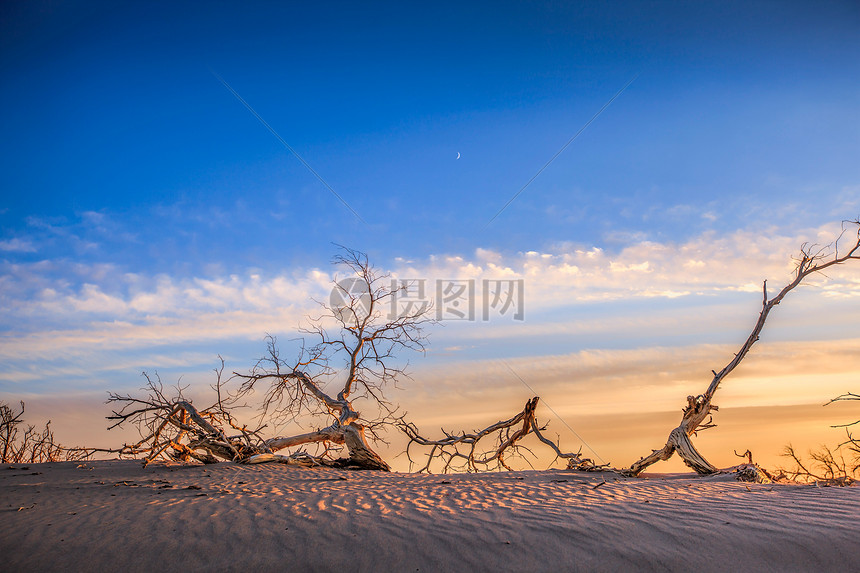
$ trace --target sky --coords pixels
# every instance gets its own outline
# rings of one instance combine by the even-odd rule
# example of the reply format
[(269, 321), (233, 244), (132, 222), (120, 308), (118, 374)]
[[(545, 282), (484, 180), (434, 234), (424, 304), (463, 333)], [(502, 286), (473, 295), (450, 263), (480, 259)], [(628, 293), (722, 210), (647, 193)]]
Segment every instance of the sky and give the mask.
[[(541, 415), (571, 450), (582, 446), (622, 466), (662, 445), (688, 395), (700, 393), (743, 341), (757, 316), (763, 279), (773, 288), (790, 280), (793, 253), (806, 241), (828, 245), (839, 233), (842, 220), (860, 217), (860, 7), (854, 2), (606, 2), (312, 3), (33, 2), (3, 2), (0, 12), (0, 401), (25, 400), (34, 421), (51, 418), (59, 438), (100, 445), (121, 439), (104, 433), (107, 391), (135, 391), (145, 370), (206, 392), (220, 353), (234, 370), (248, 369), (264, 352), (267, 333), (294, 348), (299, 326), (344, 274), (329, 263), (342, 245), (365, 252), (376, 267), (401, 279), (425, 280), (428, 299), (453, 280), (476, 284), (476, 320), (443, 320), (428, 330), (428, 351), (408, 358), (412, 374), (391, 397), (427, 428), (472, 429), (509, 417), (537, 393), (548, 407)], [(787, 441), (810, 448), (842, 436), (828, 426), (860, 417), (846, 405), (820, 406), (836, 394), (860, 388), (859, 266), (839, 269), (795, 292), (773, 313), (760, 344), (716, 395), (721, 426), (701, 438), (703, 453), (719, 466), (734, 463), (730, 449), (749, 447), (773, 464)], [(482, 285), (496, 280), (522, 281), (522, 320), (495, 307), (482, 321)]]

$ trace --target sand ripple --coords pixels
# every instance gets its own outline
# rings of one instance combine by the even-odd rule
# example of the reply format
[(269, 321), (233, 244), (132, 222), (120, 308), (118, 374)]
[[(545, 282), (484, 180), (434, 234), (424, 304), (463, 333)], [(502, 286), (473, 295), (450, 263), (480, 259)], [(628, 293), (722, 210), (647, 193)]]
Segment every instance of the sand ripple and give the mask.
[(11, 470), (0, 468), (0, 567), (11, 571), (88, 570), (326, 571), (337, 567), (360, 571), (649, 570), (857, 570), (856, 516), (860, 514), (860, 488), (823, 488), (789, 485), (748, 485), (721, 478), (666, 477), (658, 479), (625, 479), (609, 474), (581, 474), (563, 471), (437, 476), (295, 468), (276, 465), (157, 466), (143, 469), (134, 461), (46, 464)]

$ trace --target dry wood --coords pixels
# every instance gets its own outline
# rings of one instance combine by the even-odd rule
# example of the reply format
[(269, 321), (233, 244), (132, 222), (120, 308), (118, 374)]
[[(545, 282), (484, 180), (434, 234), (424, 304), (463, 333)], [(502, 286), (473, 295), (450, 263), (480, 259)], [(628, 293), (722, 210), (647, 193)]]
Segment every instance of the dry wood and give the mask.
[[(175, 395), (167, 396), (159, 378), (146, 375), (145, 397), (111, 394), (108, 402), (122, 404), (110, 417), (115, 427), (127, 422), (136, 425), (141, 433), (141, 440), (113, 451), (129, 455), (144, 455), (144, 464), (162, 456), (187, 461), (193, 459), (207, 463), (222, 460), (262, 462), (313, 458), (315, 463), (388, 471), (390, 466), (370, 447), (369, 440), (381, 439), (377, 431), (395, 423), (395, 409), (385, 400), (385, 387), (406, 375), (405, 367), (397, 365), (396, 355), (401, 349), (424, 351), (424, 339), (421, 330), (431, 309), (426, 307), (392, 317), (382, 318), (391, 307), (392, 298), (410, 285), (395, 284), (388, 275), (381, 275), (369, 264), (365, 255), (356, 251), (345, 249), (333, 262), (349, 270), (358, 290), (335, 283), (344, 304), (333, 307), (322, 303), (323, 314), (312, 320), (303, 333), (316, 343), (301, 346), (296, 360), (289, 363), (283, 360), (275, 337), (267, 336), (267, 353), (249, 373), (234, 372), (229, 379), (222, 381), (224, 361), (216, 372), (216, 402), (200, 410), (182, 395), (184, 388), (177, 388)], [(268, 423), (283, 425), (302, 422), (304, 418), (325, 418), (328, 425), (298, 434), (264, 439), (261, 433)], [(231, 413), (258, 390), (262, 390), (262, 405), (258, 427), (251, 429), (238, 423)], [(308, 445), (318, 446), (316, 455), (300, 450), (290, 455), (275, 457), (273, 452)], [(323, 384), (329, 385), (339, 375), (343, 375), (336, 396), (324, 391)], [(355, 405), (361, 400), (371, 409), (372, 415), (365, 418)], [(332, 456), (344, 449), (349, 456), (336, 461)], [(239, 385), (231, 392), (226, 389), (232, 381)]]
[(808, 453), (812, 462), (805, 462), (792, 446), (787, 445), (783, 454), (794, 462), (794, 467), (782, 470), (787, 477), (793, 481), (810, 482), (829, 485), (852, 485), (860, 475), (860, 463), (852, 464), (845, 459), (844, 453), (838, 446), (835, 450), (825, 445), (818, 450)]
[(25, 411), (25, 403), (20, 400), (20, 411), (16, 413), (11, 407), (4, 403), (0, 402), (0, 463), (36, 463), (60, 461), (70, 461), (86, 459), (92, 455), (92, 451), (84, 448), (67, 448), (56, 442), (49, 420), (40, 432), (34, 425), (28, 425), (23, 433), (19, 433), (19, 427), (23, 422), (23, 415)]
[[(791, 445), (787, 445), (783, 455), (791, 459), (794, 463), (794, 467), (783, 471), (791, 480), (808, 482), (823, 483), (829, 485), (853, 485), (860, 476), (860, 440), (854, 437), (850, 429), (853, 426), (860, 424), (860, 419), (851, 423), (834, 425), (834, 428), (846, 428), (847, 439), (832, 449), (826, 445), (817, 450), (809, 453), (811, 461), (806, 463)], [(860, 400), (860, 395), (848, 392), (830, 400), (825, 406), (839, 401)], [(849, 462), (845, 457), (846, 450), (853, 459)]]
[[(791, 291), (810, 275), (821, 272), (830, 267), (860, 258), (860, 220), (846, 222), (843, 226), (843, 232), (832, 245), (821, 247), (814, 245), (804, 244), (797, 259), (793, 280), (774, 296), (769, 299), (766, 280), (762, 285), (762, 306), (759, 316), (751, 332), (732, 360), (718, 372), (713, 370), (713, 379), (705, 392), (697, 396), (688, 396), (681, 423), (671, 431), (665, 445), (661, 448), (642, 458), (623, 470), (625, 474), (634, 476), (658, 461), (669, 459), (674, 453), (678, 453), (686, 465), (701, 474), (709, 474), (718, 471), (694, 447), (690, 438), (698, 431), (714, 427), (710, 413), (719, 410), (711, 401), (720, 384), (740, 363), (758, 340), (770, 312)], [(856, 227), (856, 238), (848, 249), (840, 254), (839, 242), (849, 227)]]
[[(846, 434), (846, 440), (837, 446), (839, 449), (845, 447), (852, 452), (854, 463), (852, 470), (853, 474), (860, 474), (860, 438), (856, 438), (852, 433), (851, 428), (856, 425), (860, 425), (860, 419), (853, 422), (834, 426), (835, 427), (841, 427), (845, 428)], [(849, 392), (833, 399), (827, 404), (839, 401), (860, 400), (860, 395)]]
[[(519, 442), (532, 431), (542, 443), (551, 447), (558, 457), (568, 461), (568, 467), (586, 470), (599, 468), (589, 460), (581, 457), (580, 452), (572, 453), (563, 453), (557, 444), (544, 436), (535, 416), (535, 411), (538, 405), (539, 397), (535, 397), (527, 401), (522, 411), (511, 418), (497, 422), (483, 429), (470, 432), (452, 433), (441, 430), (446, 437), (439, 439), (430, 439), (423, 436), (415, 425), (401, 419), (398, 424), (409, 440), (406, 449), (406, 454), (411, 468), (417, 465), (412, 456), (412, 449), (416, 446), (430, 447), (430, 451), (425, 454), (426, 459), (417, 472), (430, 472), (434, 462), (438, 462), (443, 473), (451, 471), (466, 471), (473, 472), (491, 469), (512, 469), (506, 462), (506, 455), (519, 455), (519, 450), (524, 447)], [(479, 450), (481, 443), (486, 437), (497, 444), (489, 450)]]

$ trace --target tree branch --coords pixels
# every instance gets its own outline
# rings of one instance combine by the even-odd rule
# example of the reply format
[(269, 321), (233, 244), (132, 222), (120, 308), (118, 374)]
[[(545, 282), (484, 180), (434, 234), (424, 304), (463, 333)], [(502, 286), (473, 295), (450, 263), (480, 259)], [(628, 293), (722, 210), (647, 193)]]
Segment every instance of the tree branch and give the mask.
[[(693, 447), (690, 437), (699, 430), (714, 427), (704, 419), (718, 409), (711, 401), (720, 384), (740, 363), (758, 340), (770, 312), (776, 306), (807, 277), (833, 266), (860, 259), (860, 220), (844, 222), (842, 231), (836, 241), (828, 247), (806, 244), (802, 245), (797, 260), (793, 279), (772, 298), (768, 298), (767, 281), (764, 281), (762, 289), (762, 307), (758, 318), (751, 332), (733, 359), (718, 372), (712, 371), (714, 376), (706, 391), (701, 396), (687, 396), (688, 405), (684, 410), (681, 424), (671, 432), (664, 447), (640, 459), (624, 470), (627, 475), (636, 475), (655, 462), (669, 459), (676, 451), (686, 464), (700, 474), (712, 473), (717, 470)], [(855, 241), (850, 246), (847, 251), (840, 255), (838, 244), (850, 225), (857, 227)]]

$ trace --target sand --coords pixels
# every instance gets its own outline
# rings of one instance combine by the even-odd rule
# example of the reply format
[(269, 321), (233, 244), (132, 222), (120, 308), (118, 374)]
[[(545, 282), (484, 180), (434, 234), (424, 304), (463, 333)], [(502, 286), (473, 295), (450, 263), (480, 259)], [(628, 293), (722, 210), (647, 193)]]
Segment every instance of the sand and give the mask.
[(472, 571), (729, 571), (860, 571), (860, 488), (744, 484), (724, 475), (708, 478), (680, 475), (625, 479), (612, 474), (585, 474), (559, 470), (484, 474), (426, 475), (299, 468), (273, 464), (251, 466), (227, 463), (205, 466), (158, 465), (142, 468), (139, 462), (126, 460), (0, 466), (0, 569), (7, 571)]

